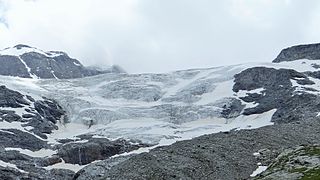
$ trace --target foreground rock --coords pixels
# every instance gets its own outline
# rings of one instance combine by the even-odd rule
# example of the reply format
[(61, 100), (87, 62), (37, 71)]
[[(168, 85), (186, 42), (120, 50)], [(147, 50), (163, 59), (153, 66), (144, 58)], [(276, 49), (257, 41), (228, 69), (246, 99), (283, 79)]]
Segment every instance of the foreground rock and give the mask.
[[(76, 175), (75, 179), (81, 180), (86, 179), (95, 179), (99, 178), (104, 179), (195, 179), (221, 179), (228, 180), (249, 178), (253, 171), (258, 168), (258, 163), (262, 163), (262, 165), (268, 165), (285, 149), (296, 146), (300, 144), (314, 144), (320, 142), (319, 134), (320, 130), (320, 122), (318, 118), (311, 122), (281, 124), (274, 126), (263, 127), (258, 129), (234, 131), (230, 132), (207, 135), (197, 138), (191, 140), (178, 142), (170, 146), (157, 148), (150, 151), (150, 153), (144, 153), (134, 156), (127, 160), (120, 160), (115, 163), (108, 160), (87, 166)], [(256, 157), (252, 154), (262, 150), (267, 150), (268, 154), (262, 157)]]
[(282, 153), (276, 159), (268, 168), (267, 170), (255, 178), (254, 179), (270, 180), (287, 179), (293, 180), (304, 179), (320, 179), (320, 145), (311, 145), (309, 146), (302, 146), (292, 150), (288, 150)]
[(9, 168), (7, 167), (5, 168), (0, 166), (0, 179), (7, 180), (67, 180), (72, 179), (72, 177), (74, 173), (73, 172), (68, 170), (56, 169), (48, 171), (44, 170), (37, 170), (37, 172), (33, 172), (29, 173), (19, 171), (13, 168)]

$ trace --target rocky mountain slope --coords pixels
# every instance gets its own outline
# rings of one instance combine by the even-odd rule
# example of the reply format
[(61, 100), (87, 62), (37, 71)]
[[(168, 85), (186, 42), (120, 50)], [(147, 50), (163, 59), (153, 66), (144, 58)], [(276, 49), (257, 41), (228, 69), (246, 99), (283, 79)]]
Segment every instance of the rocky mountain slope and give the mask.
[(295, 149), (290, 149), (285, 151), (278, 156), (271, 164), (266, 171), (259, 175), (256, 179), (320, 179), (320, 148), (319, 144), (317, 145), (304, 145), (299, 147)]
[[(320, 105), (320, 80), (319, 71), (320, 63), (314, 56), (317, 44), (288, 48), (293, 50), (283, 50), (277, 59), (281, 56), (283, 60), (275, 60), (276, 63), (256, 63), (204, 69), (193, 69), (161, 74), (141, 74), (107, 73), (76, 79), (49, 78), (45, 79), (0, 76), (0, 84), (4, 85), (0, 90), (1, 127), (0, 162), (0, 178), (7, 179), (182, 179), (242, 179), (267, 177), (260, 173), (268, 167), (284, 150), (298, 146), (319, 144), (320, 135)], [(29, 72), (29, 77), (35, 75)], [(271, 169), (271, 173), (277, 173)], [(288, 57), (298, 57), (293, 59)]]
[(11, 76), (15, 76), (25, 78), (33, 78), (50, 79), (48, 78), (65, 79), (78, 78), (112, 72), (121, 72), (121, 70), (115, 66), (105, 71), (101, 71), (84, 67), (78, 60), (70, 58), (67, 54), (63, 52), (53, 51), (45, 52), (36, 48), (31, 47), (26, 45), (17, 45), (11, 48), (7, 48), (1, 51), (0, 52), (0, 75)]

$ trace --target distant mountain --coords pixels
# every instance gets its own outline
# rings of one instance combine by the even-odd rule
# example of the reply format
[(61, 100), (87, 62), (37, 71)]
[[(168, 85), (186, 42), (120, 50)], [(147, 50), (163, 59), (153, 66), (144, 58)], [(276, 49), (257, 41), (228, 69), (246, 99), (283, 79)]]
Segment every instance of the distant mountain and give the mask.
[(0, 75), (10, 76), (14, 76), (26, 78), (35, 78), (48, 79), (52, 78), (61, 79), (65, 79), (78, 78), (96, 75), (106, 73), (118, 73), (124, 71), (120, 71), (120, 68), (110, 67), (110, 69), (102, 71), (90, 68), (85, 67), (77, 60), (69, 57), (66, 53), (57, 51), (52, 51), (46, 52), (30, 46), (20, 44), (15, 46), (11, 48), (7, 48), (1, 51), (0, 52)]

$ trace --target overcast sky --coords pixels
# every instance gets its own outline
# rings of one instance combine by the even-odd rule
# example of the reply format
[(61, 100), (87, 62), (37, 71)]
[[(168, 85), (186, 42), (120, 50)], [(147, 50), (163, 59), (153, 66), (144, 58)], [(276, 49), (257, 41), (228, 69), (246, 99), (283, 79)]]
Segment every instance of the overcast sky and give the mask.
[(86, 65), (105, 65), (118, 64), (129, 72), (165, 72), (180, 69), (204, 67), (209, 67), (258, 61), (271, 62), (282, 48), (298, 44), (320, 42), (320, 1), (315, 0), (182, 0), (0, 0), (0, 49), (18, 44), (26, 44), (46, 50), (61, 50), (67, 52), (70, 56), (78, 59)]

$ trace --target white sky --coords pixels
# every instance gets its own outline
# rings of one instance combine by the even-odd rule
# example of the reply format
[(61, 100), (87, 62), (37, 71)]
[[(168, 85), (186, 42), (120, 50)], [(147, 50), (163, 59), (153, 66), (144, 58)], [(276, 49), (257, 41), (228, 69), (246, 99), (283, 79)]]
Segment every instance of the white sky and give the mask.
[(315, 0), (182, 0), (0, 0), (0, 49), (20, 44), (26, 44), (46, 50), (61, 50), (67, 52), (70, 56), (78, 59), (86, 65), (104, 65), (117, 64), (130, 72), (165, 72), (180, 69), (204, 67), (210, 67), (256, 61), (272, 61), (282, 48), (298, 44), (320, 42), (320, 1)]

